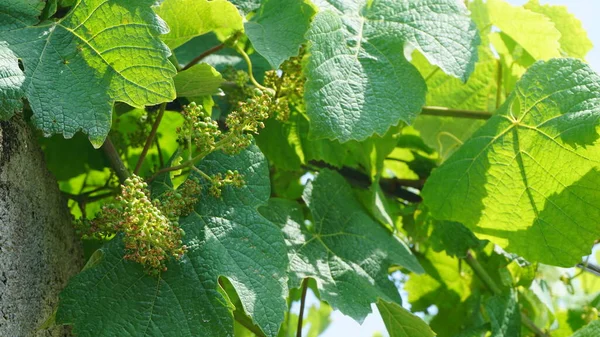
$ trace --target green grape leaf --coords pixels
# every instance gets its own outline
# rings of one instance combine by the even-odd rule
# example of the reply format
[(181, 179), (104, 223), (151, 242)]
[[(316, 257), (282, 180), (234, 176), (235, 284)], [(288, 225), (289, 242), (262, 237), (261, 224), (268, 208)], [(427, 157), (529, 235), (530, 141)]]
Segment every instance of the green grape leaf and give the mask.
[(555, 57), (560, 57), (560, 42), (561, 34), (556, 28), (554, 24), (547, 16), (526, 9), (520, 6), (514, 6), (503, 0), (487, 0), (489, 18), (491, 23), (513, 39), (529, 53), (535, 60), (544, 60)]
[(169, 261), (168, 270), (157, 277), (147, 276), (138, 264), (123, 259), (124, 252), (121, 240), (115, 239), (102, 248), (104, 255), (102, 262), (74, 277), (62, 294), (57, 318), (60, 323), (73, 324), (77, 336), (233, 336), (233, 320), (228, 301), (219, 290), (218, 277), (225, 277), (233, 284), (246, 311), (268, 336), (276, 336), (286, 308), (287, 282), (287, 262), (286, 247), (279, 229), (260, 215), (256, 208), (269, 199), (270, 191), (267, 162), (256, 146), (252, 146), (235, 157), (214, 152), (197, 165), (207, 174), (223, 173), (229, 170), (237, 170), (244, 176), (246, 185), (240, 188), (226, 187), (220, 200), (208, 194), (208, 185), (203, 192), (193, 214), (179, 221), (185, 231), (184, 244), (189, 248), (181, 261)]
[(333, 309), (325, 303), (320, 303), (319, 307), (315, 306), (311, 306), (308, 311), (308, 313), (303, 321), (303, 325), (310, 325), (309, 329), (305, 337), (317, 337), (321, 335), (329, 326), (332, 322), (331, 315)]
[(82, 129), (95, 147), (100, 147), (110, 129), (112, 104), (117, 100), (135, 107), (158, 104), (176, 98), (172, 79), (176, 71), (167, 58), (170, 54), (169, 50), (156, 36), (167, 32), (166, 24), (151, 11), (152, 0), (141, 0), (114, 2), (100, 0), (80, 1), (62, 20), (36, 26), (38, 13), (33, 6), (35, 2), (29, 1), (29, 6), (16, 0), (0, 3), (0, 13), (8, 13), (9, 18), (0, 24), (0, 41), (7, 41), (14, 53), (22, 60), (26, 76), (23, 89), (33, 111), (32, 121), (47, 135), (61, 132), (67, 139)]
[(255, 11), (259, 8), (261, 4), (261, 0), (229, 0), (229, 2), (233, 3), (244, 16), (251, 12)]
[(400, 299), (397, 289), (388, 279), (388, 268), (392, 265), (399, 265), (420, 273), (422, 268), (406, 246), (372, 218), (368, 214), (354, 197), (352, 190), (341, 175), (329, 170), (322, 170), (306, 188), (303, 197), (312, 214), (313, 223), (309, 226), (305, 223), (301, 208), (295, 202), (282, 199), (272, 199), (268, 206), (260, 209), (263, 215), (282, 228), (288, 247), (288, 253), (290, 261), (290, 287), (298, 287), (302, 279), (310, 277), (316, 280), (321, 298), (337, 309), (361, 322), (371, 310), (371, 305), (379, 298), (398, 303)]
[(23, 106), (22, 98), (24, 94), (22, 88), (22, 86), (25, 80), (25, 76), (19, 67), (18, 59), (5, 42), (0, 41), (0, 120), (8, 119), (13, 116), (13, 114), (21, 110)]
[(433, 231), (430, 237), (431, 244), (435, 251), (440, 251), (445, 250), (447, 254), (454, 257), (465, 258), (469, 249), (479, 250), (486, 246), (487, 241), (479, 240), (470, 230), (460, 223), (448, 221), (437, 221), (433, 220)]
[(252, 17), (251, 21), (245, 23), (244, 26), (246, 33), (256, 51), (266, 58), (272, 67), (276, 69), (286, 60), (291, 57), (298, 55), (299, 47), (304, 41), (304, 36), (310, 25), (310, 20), (315, 13), (313, 6), (307, 1), (265, 0), (255, 16)]
[(476, 281), (470, 268), (464, 264), (461, 265), (459, 259), (451, 257), (444, 252), (438, 253), (429, 248), (418, 258), (425, 271), (422, 275), (410, 274), (404, 288), (407, 292), (412, 312), (427, 311), (432, 304), (436, 305), (439, 311), (429, 323), (431, 328), (441, 336), (455, 336), (464, 328), (479, 324), (478, 314), (480, 310), (477, 295), (477, 291), (472, 289)]
[(425, 322), (420, 318), (414, 315), (407, 310), (395, 303), (389, 303), (381, 300), (376, 304), (381, 315), (390, 337), (432, 337), (436, 335)]
[(58, 9), (58, 0), (47, 0), (46, 3), (45, 7), (42, 12), (40, 19), (45, 20), (56, 14), (56, 13)]
[(419, 112), (424, 103), (426, 88), (425, 82), (418, 72), (404, 57), (404, 48), (408, 44), (416, 48), (433, 64), (437, 65), (445, 72), (465, 81), (474, 69), (479, 41), (476, 27), (468, 17), (468, 12), (462, 2), (446, 0), (385, 1), (380, 0), (368, 1), (356, 0), (323, 5), (326, 10), (317, 14), (307, 34), (310, 56), (306, 69), (307, 82), (305, 88), (306, 110), (311, 122), (311, 137), (333, 139), (343, 142), (351, 140), (363, 140), (375, 133), (382, 135), (391, 127), (401, 121), (411, 123)]
[(259, 134), (255, 136), (256, 142), (262, 151), (272, 164), (282, 170), (300, 170), (301, 164), (305, 161), (297, 123), (298, 118), (294, 113), (288, 121), (281, 121), (271, 118), (264, 121), (265, 127)]
[(272, 163), (279, 168), (287, 170), (300, 170), (302, 164), (306, 164), (312, 161), (322, 161), (337, 168), (348, 167), (365, 170), (372, 177), (382, 172), (384, 159), (392, 152), (397, 142), (400, 127), (393, 127), (383, 136), (374, 135), (363, 141), (350, 141), (342, 144), (338, 141), (325, 139), (313, 140), (308, 137), (309, 122), (300, 112), (292, 112), (288, 121), (266, 120), (264, 129), (256, 137), (258, 145)]
[(595, 337), (600, 335), (600, 320), (595, 320), (590, 323), (580, 330), (575, 333), (570, 337)]
[(531, 0), (523, 6), (529, 10), (547, 16), (554, 24), (556, 28), (561, 34), (560, 40), (559, 40), (562, 52), (567, 56), (575, 57), (584, 59), (587, 54), (593, 47), (592, 43), (589, 39), (587, 33), (578, 19), (568, 11), (567, 7), (561, 6), (541, 5), (538, 0)]
[(546, 62), (541, 61), (532, 66), (518, 83), (515, 90), (496, 114), (439, 168), (433, 171), (421, 194), (432, 215), (437, 219), (460, 222), (468, 227), (482, 239), (488, 239), (509, 251), (520, 255), (529, 260), (560, 266), (571, 266), (580, 261), (581, 256), (588, 254), (594, 238), (600, 236), (596, 219), (600, 218), (600, 193), (598, 189), (600, 182), (600, 149), (597, 130), (600, 116), (600, 78), (584, 63), (575, 59), (556, 59)]
[(419, 261), (425, 270), (425, 274), (410, 274), (409, 280), (405, 283), (405, 289), (408, 293), (408, 299), (412, 306), (411, 311), (425, 311), (432, 303), (436, 303), (440, 309), (449, 309), (454, 308), (457, 304), (465, 301), (471, 294), (471, 285), (473, 281), (471, 269), (459, 268), (459, 260), (450, 256), (444, 252), (436, 252), (432, 249), (428, 249)]
[(243, 31), (242, 17), (234, 5), (225, 0), (165, 0), (160, 5), (155, 8), (156, 13), (167, 22), (170, 32), (160, 38), (173, 50), (182, 45), (193, 38), (210, 32), (214, 32), (225, 38), (237, 31)]
[(517, 295), (515, 291), (511, 291), (510, 293), (493, 296), (486, 301), (485, 307), (491, 322), (491, 337), (520, 336), (521, 321), (519, 304), (517, 302)]
[(222, 75), (211, 66), (205, 63), (195, 65), (184, 71), (180, 72), (174, 77), (174, 81), (178, 97), (196, 97), (213, 95), (217, 93), (223, 81)]

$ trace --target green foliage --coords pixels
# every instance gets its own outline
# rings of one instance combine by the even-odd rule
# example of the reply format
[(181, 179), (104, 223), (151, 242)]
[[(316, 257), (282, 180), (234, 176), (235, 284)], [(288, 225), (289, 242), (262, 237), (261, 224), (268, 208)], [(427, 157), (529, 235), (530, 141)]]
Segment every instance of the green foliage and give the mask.
[(149, 6), (153, 0), (138, 0), (123, 2), (108, 2), (99, 0), (80, 2), (63, 18), (55, 22), (37, 24), (39, 13), (32, 4), (28, 5), (16, 0), (11, 0), (0, 5), (0, 12), (11, 13), (8, 20), (3, 20), (0, 26), (0, 40), (6, 41), (16, 55), (22, 60), (26, 76), (22, 88), (33, 112), (33, 122), (47, 135), (59, 133), (70, 139), (76, 132), (81, 130), (89, 135), (90, 140), (95, 147), (100, 147), (110, 129), (112, 104), (117, 100), (135, 107), (156, 104), (174, 99), (175, 93), (172, 77), (175, 73), (175, 68), (167, 59), (170, 52), (157, 36), (168, 31), (163, 21), (153, 14)]
[(307, 113), (311, 121), (311, 135), (316, 138), (336, 139), (345, 142), (349, 140), (363, 140), (375, 133), (382, 135), (400, 120), (408, 123), (412, 122), (423, 105), (426, 91), (425, 83), (414, 67), (404, 58), (404, 45), (410, 42), (432, 62), (451, 75), (466, 80), (472, 71), (477, 57), (476, 48), (479, 38), (473, 23), (468, 18), (466, 9), (459, 2), (442, 0), (436, 1), (393, 2), (375, 1), (367, 3), (360, 1), (336, 2), (320, 6), (322, 11), (316, 15), (306, 37), (309, 42), (310, 58), (307, 65), (306, 102)]
[(432, 337), (436, 335), (433, 332), (422, 320), (415, 316), (405, 309), (394, 303), (390, 303), (383, 301), (378, 301), (377, 306), (381, 314), (387, 329), (390, 333), (390, 337)]
[(186, 97), (193, 98), (217, 94), (223, 81), (222, 75), (208, 64), (198, 64), (184, 71), (180, 72), (174, 77), (174, 81), (178, 97)]
[(541, 5), (538, 0), (531, 0), (523, 7), (534, 12), (542, 14), (548, 17), (554, 24), (556, 28), (561, 34), (560, 40), (561, 52), (565, 55), (584, 59), (586, 55), (592, 48), (592, 44), (587, 37), (587, 33), (583, 28), (580, 21), (567, 11), (567, 7), (559, 6)]
[(211, 32), (215, 32), (222, 36), (226, 37), (236, 31), (243, 30), (242, 19), (235, 6), (225, 0), (216, 0), (212, 1), (204, 0), (165, 0), (159, 6), (155, 8), (156, 13), (168, 24), (170, 30), (162, 39), (171, 49), (175, 49), (195, 37)]
[(0, 119), (8, 119), (17, 111), (21, 110), (23, 105), (21, 99), (23, 95), (22, 88), (25, 77), (18, 65), (18, 60), (14, 53), (10, 50), (5, 42), (0, 42)]
[[(600, 78), (583, 61), (592, 46), (579, 21), (562, 6), (543, 5), (537, 0), (516, 7), (503, 0), (296, 0), (132, 0), (5, 0), (0, 3), (0, 119), (21, 113), (40, 130), (39, 139), (48, 167), (57, 179), (82, 238), (88, 264), (70, 282), (60, 297), (54, 324), (71, 324), (77, 336), (160, 336), (317, 337), (335, 323), (335, 309), (361, 323), (376, 304), (390, 336), (419, 337), (546, 336), (597, 336), (600, 295), (597, 261), (587, 256), (600, 235), (600, 146)], [(306, 291), (312, 292), (320, 302), (297, 313), (298, 302), (306, 304)]]
[(558, 59), (535, 64), (517, 85), (516, 91), (507, 100), (499, 111), (429, 178), (423, 192), (424, 199), (434, 217), (462, 223), (479, 235), (529, 260), (562, 266), (570, 266), (580, 261), (582, 256), (588, 254), (594, 237), (599, 236), (596, 219), (600, 217), (600, 195), (592, 192), (600, 182), (600, 176), (597, 170), (599, 149), (595, 144), (598, 137), (597, 131), (600, 78), (586, 65), (574, 59)]
[[(164, 331), (173, 336), (189, 336), (196, 333), (213, 336), (229, 336), (233, 330), (233, 321), (226, 298), (218, 291), (218, 277), (225, 276), (232, 282), (246, 310), (269, 336), (275, 336), (283, 316), (287, 286), (286, 266), (287, 258), (283, 238), (277, 227), (260, 216), (255, 208), (268, 199), (270, 189), (266, 161), (256, 147), (251, 147), (234, 158), (217, 152), (201, 162), (197, 167), (210, 175), (237, 169), (245, 178), (247, 186), (239, 188), (226, 187), (221, 198), (214, 198), (204, 187), (193, 213), (179, 222), (185, 232), (184, 241), (187, 251), (179, 261), (173, 260), (167, 263), (168, 270), (157, 277), (147, 275), (138, 264), (123, 259), (123, 244), (121, 239), (112, 240), (103, 250), (103, 260), (97, 265), (84, 271), (72, 281), (61, 297), (61, 306), (56, 319), (64, 323), (73, 323), (79, 336), (110, 336), (126, 334), (129, 328), (132, 334), (155, 335)], [(111, 310), (98, 306), (98, 302), (119, 307)], [(177, 314), (164, 311), (159, 308), (177, 308)]]
[[(315, 12), (314, 8), (306, 1), (265, 0), (260, 8), (252, 19), (244, 25), (247, 34), (255, 49), (266, 58), (275, 70), (287, 59), (298, 54), (298, 50), (300, 46), (304, 41), (304, 36), (310, 24), (310, 20)], [(283, 22), (287, 23), (282, 25)]]
[(516, 294), (512, 293), (499, 295), (489, 298), (485, 304), (486, 311), (490, 318), (492, 337), (515, 336), (520, 336), (520, 313), (517, 301)]
[[(361, 322), (370, 311), (370, 304), (375, 303), (379, 297), (392, 302), (400, 302), (397, 291), (387, 279), (387, 269), (392, 265), (399, 265), (416, 272), (423, 270), (407, 248), (367, 214), (357, 200), (353, 198), (351, 189), (339, 174), (325, 169), (306, 187), (303, 198), (312, 213), (312, 223), (308, 226), (304, 220), (302, 209), (296, 203), (285, 200), (272, 200), (267, 207), (260, 209), (263, 215), (281, 227), (288, 245), (291, 268), (290, 287), (297, 287), (302, 279), (307, 277), (314, 278), (317, 282), (322, 298), (334, 307)], [(351, 295), (357, 290), (361, 292), (360, 298)]]

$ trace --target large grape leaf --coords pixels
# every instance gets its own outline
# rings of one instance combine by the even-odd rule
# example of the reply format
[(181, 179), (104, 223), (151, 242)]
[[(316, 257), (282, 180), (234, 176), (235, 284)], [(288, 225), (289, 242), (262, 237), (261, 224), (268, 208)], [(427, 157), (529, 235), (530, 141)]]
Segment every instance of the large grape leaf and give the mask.
[(487, 4), (490, 21), (491, 23), (513, 39), (520, 45), (536, 60), (543, 60), (555, 57), (560, 57), (560, 42), (561, 34), (555, 27), (551, 20), (546, 16), (526, 9), (521, 6), (515, 6), (508, 3), (504, 0), (488, 0)]
[(161, 38), (171, 49), (175, 49), (195, 37), (214, 31), (225, 37), (236, 31), (243, 31), (242, 19), (243, 19), (234, 5), (225, 0), (165, 0), (160, 5), (155, 8), (156, 13), (167, 22), (170, 28), (170, 32)]
[(7, 41), (11, 49), (23, 62), (26, 78), (23, 84), (23, 89), (33, 111), (32, 121), (46, 134), (61, 133), (68, 139), (81, 129), (85, 132), (94, 146), (99, 147), (103, 142), (110, 128), (112, 103), (121, 101), (135, 107), (156, 104), (174, 99), (175, 93), (172, 78), (176, 71), (167, 59), (171, 52), (156, 36), (167, 32), (166, 24), (151, 11), (152, 0), (115, 1), (92, 0), (78, 2), (64, 18), (57, 22), (44, 23), (36, 27), (38, 11), (34, 10), (35, 1), (8, 0), (0, 3), (0, 41)]
[(432, 337), (436, 335), (434, 333), (430, 328), (422, 319), (414, 315), (407, 310), (395, 303), (389, 303), (384, 301), (380, 301), (376, 304), (379, 310), (390, 337)]
[(600, 78), (584, 63), (575, 59), (555, 59), (547, 62), (541, 61), (532, 66), (518, 83), (514, 92), (496, 114), (429, 178), (422, 193), (425, 203), (435, 218), (463, 223), (478, 235), (530, 260), (561, 266), (571, 266), (579, 261), (582, 255), (587, 255), (593, 242), (600, 234), (597, 221), (600, 217), (600, 174), (598, 170), (600, 163), (600, 149), (597, 130), (600, 116)]
[(476, 49), (479, 39), (475, 26), (470, 20), (463, 2), (453, 0), (373, 1), (354, 0), (328, 3), (323, 1), (317, 2), (324, 11), (317, 14), (307, 34), (310, 56), (306, 69), (307, 82), (305, 96), (307, 113), (311, 121), (311, 137), (336, 139), (342, 142), (365, 139), (375, 133), (383, 135), (390, 126), (397, 125), (400, 120), (411, 123), (424, 104), (426, 89), (424, 81), (415, 68), (404, 58), (404, 50), (407, 45), (415, 47), (433, 64), (437, 65), (445, 72), (465, 81), (473, 70), (477, 55)]
[(0, 120), (9, 118), (16, 112), (22, 109), (23, 104), (22, 99), (23, 95), (22, 86), (25, 80), (25, 76), (19, 67), (18, 59), (8, 47), (6, 43), (0, 41)]
[(168, 270), (157, 278), (146, 275), (139, 265), (123, 259), (123, 247), (120, 239), (113, 240), (102, 249), (104, 256), (102, 262), (74, 277), (62, 295), (57, 318), (59, 322), (73, 324), (78, 336), (233, 336), (233, 321), (228, 302), (219, 290), (217, 281), (220, 276), (227, 277), (235, 287), (246, 311), (269, 337), (276, 335), (286, 309), (287, 281), (286, 271), (288, 263), (285, 244), (279, 228), (262, 217), (255, 208), (266, 201), (270, 194), (270, 187), (267, 162), (256, 146), (233, 157), (214, 152), (197, 166), (208, 174), (237, 169), (245, 177), (246, 185), (241, 188), (226, 187), (221, 200), (212, 197), (205, 188), (193, 214), (179, 221), (185, 231), (184, 244), (189, 248), (182, 260), (168, 263)]
[(554, 24), (556, 29), (560, 32), (561, 36), (559, 41), (562, 53), (568, 56), (584, 59), (587, 54), (593, 47), (592, 43), (589, 39), (587, 33), (580, 22), (573, 14), (569, 13), (566, 6), (541, 5), (538, 0), (531, 0), (523, 6), (529, 10), (547, 16)]
[(308, 1), (264, 0), (256, 15), (252, 17), (251, 21), (245, 23), (244, 27), (247, 35), (256, 51), (266, 58), (272, 67), (276, 69), (287, 59), (298, 54), (299, 48), (304, 41), (304, 36), (309, 27), (310, 21), (315, 12), (313, 6)]
[(260, 209), (262, 214), (282, 228), (287, 243), (290, 262), (290, 287), (298, 287), (302, 279), (309, 277), (316, 280), (322, 298), (335, 308), (361, 322), (371, 310), (371, 303), (375, 303), (380, 298), (392, 302), (401, 303), (398, 291), (388, 278), (388, 268), (392, 265), (399, 265), (416, 272), (423, 271), (408, 248), (370, 216), (353, 196), (352, 190), (341, 175), (329, 170), (324, 170), (306, 187), (303, 198), (311, 211), (313, 223), (308, 226), (304, 221), (302, 210), (298, 204), (292, 201), (281, 199), (272, 199), (268, 206)]

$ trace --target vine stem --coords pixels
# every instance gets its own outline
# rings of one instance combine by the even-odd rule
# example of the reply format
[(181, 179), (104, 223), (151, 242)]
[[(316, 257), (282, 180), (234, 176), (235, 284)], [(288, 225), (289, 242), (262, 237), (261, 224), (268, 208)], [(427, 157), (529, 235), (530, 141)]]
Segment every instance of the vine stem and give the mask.
[(502, 94), (503, 78), (503, 69), (502, 64), (500, 60), (497, 60), (497, 80), (496, 78), (497, 83), (496, 102), (496, 109), (498, 109), (500, 105), (501, 101)]
[(421, 114), (441, 117), (452, 117), (473, 119), (477, 119), (486, 120), (492, 117), (492, 113), (485, 111), (462, 110), (460, 109), (451, 109), (443, 107), (431, 107), (427, 106), (422, 108)]
[(119, 154), (111, 140), (108, 136), (101, 148), (115, 171), (118, 177), (120, 182), (123, 183), (131, 175), (129, 171), (121, 159)]
[(182, 68), (181, 71), (184, 71), (190, 68), (198, 63), (203, 59), (208, 56), (224, 48), (226, 46), (225, 42), (215, 46), (207, 50), (199, 55)]
[(209, 49), (205, 51), (196, 57), (186, 65), (178, 71), (184, 71), (190, 68), (201, 61), (206, 57), (226, 47), (226, 46), (234, 44), (235, 42), (241, 34), (241, 31), (236, 32), (224, 42)]
[(161, 122), (165, 112), (166, 106), (166, 102), (161, 104), (158, 114), (154, 122), (150, 133), (146, 140), (146, 142), (138, 160), (135, 167), (133, 174), (136, 175), (140, 172), (139, 171), (150, 148), (151, 147), (157, 132), (157, 130)]
[(306, 297), (308, 286), (308, 278), (305, 278), (302, 283), (302, 289), (300, 307), (296, 337), (302, 337), (303, 317), (303, 315), (305, 307)]
[(212, 150), (205, 151), (186, 161), (179, 165), (164, 168), (157, 171), (152, 177), (148, 179), (148, 183), (152, 182), (159, 175), (163, 173), (184, 169), (192, 166), (192, 165), (206, 156), (211, 152), (218, 150), (224, 147), (227, 143), (231, 141), (231, 140), (235, 134), (230, 133), (214, 145), (216, 146)]
[[(501, 295), (502, 291), (487, 272), (476, 259), (473, 255), (471, 251), (468, 251), (465, 259), (466, 263), (470, 266), (475, 274), (486, 286), (494, 295)], [(521, 324), (534, 333), (539, 337), (550, 337), (550, 335), (544, 332), (531, 321), (525, 314), (521, 312)]]
[(253, 72), (252, 63), (248, 55), (240, 46), (236, 46), (236, 51), (243, 57), (247, 64), (248, 69), (248, 73), (250, 80), (254, 86), (264, 91), (268, 91), (272, 90), (272, 89), (262, 86), (254, 77)]

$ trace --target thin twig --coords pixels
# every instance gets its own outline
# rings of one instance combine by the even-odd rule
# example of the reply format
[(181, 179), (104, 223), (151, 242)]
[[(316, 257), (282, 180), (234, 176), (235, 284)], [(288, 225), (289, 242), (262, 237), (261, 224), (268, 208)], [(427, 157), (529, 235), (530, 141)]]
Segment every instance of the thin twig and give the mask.
[(466, 263), (470, 266), (475, 274), (494, 295), (501, 295), (502, 291), (496, 284), (491, 277), (487, 272), (476, 259), (470, 251), (468, 251), (465, 259)]
[(101, 148), (105, 154), (111, 165), (118, 177), (120, 182), (123, 183), (131, 175), (129, 171), (121, 159), (119, 154), (114, 145), (110, 139), (110, 137), (107, 137), (104, 143)]
[(303, 315), (305, 307), (306, 297), (308, 286), (308, 278), (305, 278), (302, 283), (302, 291), (301, 295), (300, 308), (298, 320), (298, 325), (297, 330), (296, 337), (302, 337), (303, 317)]
[(166, 103), (162, 103), (159, 109), (158, 114), (154, 122), (150, 133), (147, 139), (143, 149), (138, 160), (133, 173), (137, 175), (152, 144), (156, 135), (157, 131), (165, 112), (166, 107)]
[(600, 276), (600, 266), (595, 265), (591, 263), (584, 263), (584, 262), (577, 264), (578, 265), (576, 266), (584, 271), (594, 274), (597, 276)]
[(442, 117), (453, 117), (460, 118), (477, 119), (486, 120), (492, 117), (492, 113), (485, 111), (478, 111), (455, 109), (451, 109), (443, 107), (423, 107), (421, 113), (423, 115), (428, 115)]
[(495, 105), (497, 110), (499, 108), (501, 101), (502, 94), (503, 80), (503, 69), (502, 64), (500, 60), (497, 60), (497, 80), (496, 78), (497, 85), (496, 100), (496, 104)]
[(62, 192), (62, 194), (68, 197), (68, 198), (78, 202), (87, 202), (85, 203), (98, 201), (116, 195), (117, 191), (111, 191), (113, 192), (108, 192), (101, 194), (93, 196), (90, 196), (85, 194), (81, 194), (77, 195), (65, 192)]
[(218, 150), (222, 148), (226, 145), (234, 138), (235, 134), (233, 133), (228, 133), (225, 137), (216, 143), (213, 149), (205, 151), (195, 156), (179, 165), (164, 168), (159, 170), (149, 179), (148, 178), (148, 183), (152, 182), (158, 176), (163, 173), (175, 171), (190, 167), (200, 160), (206, 156), (211, 152)]
[(159, 160), (159, 164), (161, 168), (164, 167), (164, 160), (161, 148), (160, 143), (158, 138), (155, 138), (155, 144), (157, 149)]
[(198, 63), (203, 59), (208, 56), (226, 47), (226, 43), (222, 43), (220, 44), (215, 46), (207, 50), (199, 55), (182, 68), (181, 71), (184, 71), (190, 68)]

